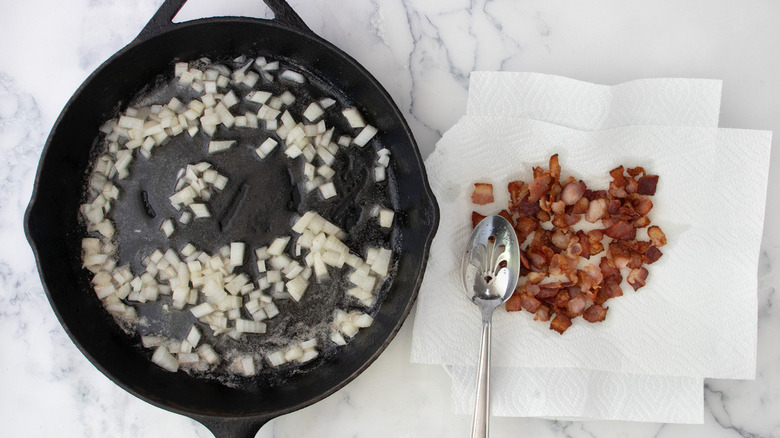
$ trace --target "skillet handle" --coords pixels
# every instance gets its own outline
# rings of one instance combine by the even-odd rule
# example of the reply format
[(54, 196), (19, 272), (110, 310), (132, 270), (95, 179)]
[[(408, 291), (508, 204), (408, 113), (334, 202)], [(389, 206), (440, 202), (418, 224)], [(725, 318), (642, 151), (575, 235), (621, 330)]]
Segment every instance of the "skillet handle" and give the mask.
[[(144, 27), (136, 38), (136, 42), (144, 41), (149, 39), (168, 30), (174, 26), (173, 19), (183, 6), (187, 0), (165, 0), (158, 10)], [(307, 35), (318, 37), (315, 33), (309, 29), (301, 18), (290, 6), (285, 0), (262, 0), (274, 14), (272, 21), (276, 22), (283, 26)]]
[(191, 416), (191, 417), (205, 426), (214, 434), (215, 438), (254, 438), (264, 424), (271, 420), (267, 418), (259, 419), (229, 418), (219, 418)]

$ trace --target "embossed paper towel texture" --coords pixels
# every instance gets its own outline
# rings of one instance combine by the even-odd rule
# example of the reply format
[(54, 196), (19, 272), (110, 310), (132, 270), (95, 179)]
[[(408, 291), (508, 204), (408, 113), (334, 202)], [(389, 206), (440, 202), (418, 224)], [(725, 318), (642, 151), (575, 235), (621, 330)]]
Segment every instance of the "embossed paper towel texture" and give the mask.
[(717, 80), (668, 78), (642, 79), (611, 86), (599, 85), (563, 77), (535, 73), (473, 72), (470, 76), (467, 115), (514, 117), (544, 121), (580, 130), (597, 130), (636, 125), (689, 126), (718, 127), (722, 82)]
[[(470, 78), (468, 115), (500, 115), (541, 120), (583, 130), (593, 130), (632, 125), (665, 125), (717, 127), (722, 83), (717, 80), (689, 79), (642, 79), (612, 86), (604, 86), (561, 77), (534, 73), (474, 72)], [(491, 377), (494, 384), (492, 413), (501, 416), (542, 416), (689, 423), (701, 423), (703, 419), (703, 379), (698, 377), (641, 375), (581, 369), (494, 367)], [(473, 405), (476, 367), (445, 366), (452, 378), (452, 406), (455, 413), (468, 414)]]
[(607, 177), (595, 178), (622, 164), (643, 164), (661, 175), (652, 220), (663, 225), (669, 241), (661, 260), (651, 266), (647, 287), (611, 302), (607, 320), (594, 325), (577, 318), (564, 337), (533, 320), (531, 314), (499, 312), (494, 316), (494, 365), (557, 368), (580, 368), (641, 374), (725, 378), (753, 378), (755, 370), (756, 326), (756, 270), (762, 226), (770, 136), (769, 132), (707, 128), (638, 126), (590, 132), (578, 131), (538, 121), (464, 116), (443, 138), (425, 164), (441, 210), (440, 237), (434, 243), (426, 275), (427, 284), (420, 296), (413, 351), (415, 361), (459, 365), (472, 365), (479, 340), (479, 315), (462, 293), (440, 293), (461, 290), (458, 268), (463, 244), (470, 234), (470, 186), (473, 181), (486, 181), (503, 188), (511, 180), (528, 179), (533, 165), (545, 165), (551, 153), (558, 152), (566, 174), (589, 181), (592, 188), (607, 187)]
[[(613, 87), (598, 86), (568, 79), (535, 74), (475, 73), (472, 77), (469, 100), (469, 111), (538, 117), (582, 128), (603, 128), (618, 124), (651, 122), (673, 124), (716, 125), (720, 96), (720, 81), (667, 79), (641, 80)], [(508, 369), (499, 367), (494, 370), (494, 383), (503, 390), (494, 395), (494, 413), (501, 415), (554, 415), (653, 421), (701, 422), (701, 378), (644, 376), (576, 369)], [(473, 394), (473, 371), (466, 367), (453, 367), (454, 398), (457, 411), (465, 411), (465, 391)], [(499, 90), (498, 96), (510, 95), (518, 86), (528, 99), (521, 100), (489, 98), (489, 93)], [(579, 116), (572, 115), (572, 99), (594, 103), (582, 106), (590, 111), (578, 111)], [(548, 387), (543, 392), (532, 388), (542, 382), (557, 382), (568, 381), (570, 385)], [(544, 99), (544, 88), (552, 84), (558, 94), (556, 99)], [(654, 115), (647, 105), (654, 106), (660, 115)], [(485, 87), (490, 81), (497, 82), (499, 86)], [(627, 398), (629, 403), (608, 403)], [(558, 101), (558, 107), (551, 105), (550, 101)], [(525, 390), (512, 392), (511, 388), (520, 388)], [(583, 394), (582, 387), (592, 388)], [(515, 81), (505, 80), (513, 75)]]

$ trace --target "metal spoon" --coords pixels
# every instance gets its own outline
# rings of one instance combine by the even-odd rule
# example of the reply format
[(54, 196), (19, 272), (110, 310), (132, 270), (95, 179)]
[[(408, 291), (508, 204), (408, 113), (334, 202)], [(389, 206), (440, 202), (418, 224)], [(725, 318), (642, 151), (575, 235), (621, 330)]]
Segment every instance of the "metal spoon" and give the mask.
[(475, 228), (470, 237), (462, 263), (463, 280), (467, 295), (480, 308), (482, 315), (482, 335), (477, 380), (477, 392), (471, 432), (471, 438), (488, 436), (490, 411), (489, 404), (489, 382), (492, 318), (495, 309), (510, 298), (517, 284), (520, 266), (519, 244), (513, 227), (505, 218), (495, 215), (484, 218)]

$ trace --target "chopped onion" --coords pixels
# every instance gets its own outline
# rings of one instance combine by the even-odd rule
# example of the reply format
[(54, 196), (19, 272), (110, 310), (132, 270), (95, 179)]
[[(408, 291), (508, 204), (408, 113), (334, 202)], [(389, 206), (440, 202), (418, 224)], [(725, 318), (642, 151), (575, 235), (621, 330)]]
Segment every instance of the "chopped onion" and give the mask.
[(208, 153), (210, 154), (219, 152), (227, 150), (233, 146), (237, 142), (233, 140), (228, 141), (210, 141), (208, 147)]
[(378, 132), (377, 129), (370, 125), (366, 125), (356, 137), (354, 138), (353, 143), (361, 147), (365, 146), (369, 140), (373, 138), (376, 134)]
[(359, 111), (355, 108), (347, 108), (343, 110), (342, 109), (342, 113), (352, 128), (358, 128), (363, 127), (366, 125)]
[(179, 363), (177, 359), (168, 351), (166, 347), (162, 346), (158, 346), (151, 358), (152, 362), (156, 364), (161, 367), (167, 371), (172, 372), (176, 372), (179, 367)]

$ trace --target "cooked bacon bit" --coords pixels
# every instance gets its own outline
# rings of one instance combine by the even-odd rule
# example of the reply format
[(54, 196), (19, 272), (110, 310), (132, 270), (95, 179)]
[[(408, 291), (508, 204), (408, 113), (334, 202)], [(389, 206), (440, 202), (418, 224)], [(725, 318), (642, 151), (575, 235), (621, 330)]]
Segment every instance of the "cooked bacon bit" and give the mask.
[(476, 183), (474, 190), (472, 194), (472, 203), (479, 205), (484, 205), (489, 204), (494, 202), (493, 192), (493, 188), (492, 184), (480, 183)]
[[(548, 169), (533, 167), (533, 182), (513, 181), (506, 186), (510, 195), (507, 209), (498, 213), (513, 224), (518, 239), (524, 247), (520, 250), (521, 264), (520, 275), (525, 277), (525, 283), (516, 289), (506, 305), (507, 311), (518, 311), (522, 309), (535, 314), (534, 320), (551, 321), (550, 328), (562, 334), (571, 324), (571, 319), (580, 316), (591, 322), (604, 321), (608, 308), (603, 305), (607, 300), (624, 295), (620, 286), (626, 269), (627, 282), (636, 290), (645, 285), (648, 270), (642, 266), (656, 262), (663, 255), (658, 248), (666, 243), (666, 237), (659, 227), (652, 225), (648, 215), (654, 206), (650, 197), (655, 193), (658, 175), (648, 175), (643, 167), (626, 168), (619, 166), (609, 172), (612, 179), (607, 190), (589, 190), (584, 182), (570, 176), (561, 181), (561, 169), (557, 154), (550, 158)], [(472, 200), (477, 204), (494, 202), (491, 184), (476, 184)], [(601, 221), (601, 228), (587, 232), (571, 229), (583, 218), (590, 223)], [(590, 263), (581, 269), (576, 269), (581, 261), (606, 250), (606, 255), (600, 259), (598, 266)], [(649, 240), (636, 240), (636, 229), (647, 228)], [(485, 217), (475, 212), (471, 214), (473, 226)], [(552, 227), (544, 224), (550, 222)]]
[(554, 330), (561, 334), (570, 327), (572, 323), (570, 318), (563, 314), (559, 313), (555, 317), (550, 324), (550, 329)]
[(655, 194), (658, 180), (659, 179), (658, 175), (646, 175), (639, 178), (638, 182), (638, 186), (637, 193), (643, 195), (651, 196)]
[(543, 321), (549, 321), (550, 317), (551, 310), (550, 309), (547, 305), (542, 304), (539, 308), (535, 313), (535, 315), (534, 320)]
[(638, 268), (632, 269), (629, 273), (627, 277), (627, 282), (632, 286), (635, 291), (644, 286), (645, 285), (645, 281), (648, 275), (648, 272), (646, 268), (642, 267), (643, 268)]
[(607, 198), (599, 198), (590, 200), (588, 210), (585, 216), (585, 220), (591, 223), (594, 223), (601, 219), (608, 217), (608, 206), (609, 204)]
[(549, 164), (550, 173), (552, 177), (556, 180), (558, 180), (560, 176), (561, 172), (561, 167), (559, 163), (558, 154), (555, 154), (550, 157)]
[(635, 168), (630, 168), (625, 171), (633, 178), (635, 178), (639, 175), (645, 175), (646, 173), (645, 169), (642, 167), (633, 167)]
[(518, 235), (518, 240), (521, 244), (531, 233), (533, 233), (538, 226), (538, 221), (527, 217), (522, 217), (524, 218), (519, 218), (515, 224), (515, 229)]
[(510, 195), (509, 207), (510, 211), (516, 211), (521, 201), (525, 200), (528, 196), (529, 192), (529, 188), (524, 182), (520, 181), (513, 181), (508, 184), (507, 188)]
[(633, 240), (636, 236), (636, 229), (629, 223), (621, 220), (613, 224), (604, 230), (604, 234), (614, 239), (623, 240)]
[(475, 228), (480, 221), (487, 217), (476, 212), (472, 212), (472, 218), (471, 216), (472, 224), (472, 228)]
[(581, 315), (584, 311), (588, 303), (586, 299), (581, 295), (577, 295), (569, 300), (566, 304), (566, 309), (569, 313), (568, 317), (573, 317)]
[(635, 197), (631, 200), (633, 208), (636, 213), (641, 216), (646, 216), (650, 212), (653, 207), (652, 201), (647, 197), (643, 195), (635, 195)]
[(644, 253), (645, 262), (648, 264), (651, 264), (658, 260), (662, 256), (662, 252), (655, 246), (650, 246)]
[(603, 321), (605, 320), (606, 314), (608, 308), (603, 307), (598, 304), (594, 304), (584, 311), (583, 318), (592, 323)]
[(528, 282), (533, 284), (537, 284), (544, 280), (546, 277), (546, 273), (544, 272), (529, 272), (526, 276), (526, 278)]
[(542, 303), (538, 299), (533, 296), (529, 294), (522, 294), (521, 297), (521, 307), (531, 313), (535, 313), (540, 307)]
[(614, 278), (618, 279), (618, 283), (622, 280), (622, 276), (619, 268), (614, 265), (608, 257), (605, 257), (601, 259), (599, 267), (604, 279), (610, 278)]
[(571, 214), (575, 214), (579, 215), (587, 213), (589, 209), (589, 200), (583, 196), (575, 203), (571, 210)]
[(533, 203), (537, 202), (545, 196), (549, 190), (552, 182), (552, 178), (549, 173), (545, 173), (537, 177), (535, 177), (534, 181), (530, 184), (529, 189), (529, 196), (528, 201)]
[(586, 186), (584, 182), (579, 181), (577, 182), (572, 182), (564, 186), (561, 195), (561, 200), (567, 205), (575, 205), (583, 196), (586, 190)]
[(505, 309), (510, 312), (515, 311), (519, 311), (522, 309), (521, 302), (521, 295), (518, 291), (518, 289), (516, 289), (512, 296), (506, 301), (505, 305)]
[(611, 277), (606, 279), (597, 293), (596, 299), (594, 301), (595, 304), (602, 304), (608, 300), (608, 299), (618, 297), (624, 295), (617, 280)]
[(663, 247), (666, 243), (666, 239), (665, 235), (661, 229), (657, 226), (652, 226), (648, 228), (648, 236), (656, 247)]

